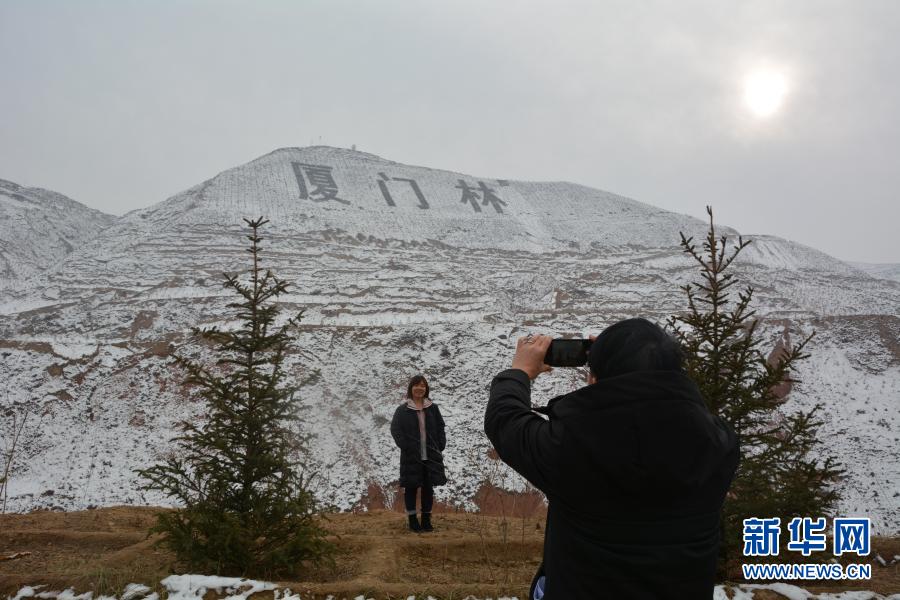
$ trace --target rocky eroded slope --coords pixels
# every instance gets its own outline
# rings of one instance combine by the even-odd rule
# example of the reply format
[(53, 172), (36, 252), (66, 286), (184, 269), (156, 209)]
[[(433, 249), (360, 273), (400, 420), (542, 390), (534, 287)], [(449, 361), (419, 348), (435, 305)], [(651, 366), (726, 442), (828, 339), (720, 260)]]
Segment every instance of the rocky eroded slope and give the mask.
[[(678, 248), (679, 232), (702, 237), (706, 223), (612, 194), (572, 184), (507, 181), (398, 164), (368, 154), (326, 147), (282, 149), (226, 172), (154, 206), (119, 217), (97, 219), (73, 247), (56, 266), (29, 277), (14, 273), (16, 284), (0, 290), (0, 402), (6, 411), (0, 436), (10, 439), (12, 414), (29, 416), (10, 480), (8, 509), (165, 502), (137, 491), (133, 471), (170, 452), (175, 422), (198, 417), (201, 407), (182, 384), (172, 353), (202, 358), (210, 351), (187, 337), (190, 326), (232, 323), (220, 273), (247, 269), (242, 217), (268, 216), (265, 263), (294, 286), (282, 303), (286, 311), (305, 310), (290, 366), (298, 375), (319, 373), (301, 392), (304, 426), (311, 434), (321, 496), (340, 508), (378, 504), (393, 497), (397, 457), (387, 425), (412, 373), (425, 372), (450, 429), (446, 457), (451, 483), (439, 491), (439, 500), (469, 505), (484, 482), (520, 490), (524, 483), (488, 458), (489, 443), (480, 429), (490, 377), (509, 363), (515, 339), (523, 330), (584, 335), (625, 317), (640, 315), (659, 320), (685, 307), (678, 286), (695, 278), (694, 265)], [(842, 513), (870, 515), (878, 532), (900, 532), (900, 309), (900, 282), (876, 278), (813, 249), (770, 236), (755, 236), (737, 267), (741, 279), (755, 286), (758, 309), (771, 343), (818, 332), (785, 408), (824, 403), (826, 445), (838, 452), (848, 468)], [(581, 384), (576, 370), (559, 369), (534, 387), (537, 402)], [(1, 234), (34, 255), (46, 238), (32, 236), (21, 241), (4, 221)]]

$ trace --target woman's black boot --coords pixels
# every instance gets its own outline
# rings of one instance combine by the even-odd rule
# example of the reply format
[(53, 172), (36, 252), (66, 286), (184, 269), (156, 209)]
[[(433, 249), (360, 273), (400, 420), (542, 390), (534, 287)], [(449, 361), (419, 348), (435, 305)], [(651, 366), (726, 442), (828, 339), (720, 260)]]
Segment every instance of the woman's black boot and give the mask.
[(430, 532), (434, 531), (431, 521), (431, 513), (422, 513), (421, 530), (425, 532)]
[(408, 514), (408, 525), (410, 530), (416, 532), (420, 532), (422, 529), (419, 523), (415, 514)]

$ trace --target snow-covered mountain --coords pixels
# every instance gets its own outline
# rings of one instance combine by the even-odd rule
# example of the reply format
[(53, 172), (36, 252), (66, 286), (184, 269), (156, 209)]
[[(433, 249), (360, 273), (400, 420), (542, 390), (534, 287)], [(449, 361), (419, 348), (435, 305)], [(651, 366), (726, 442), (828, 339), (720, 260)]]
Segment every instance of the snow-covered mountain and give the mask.
[[(197, 417), (202, 408), (185, 388), (171, 354), (209, 358), (209, 349), (188, 339), (190, 326), (233, 323), (220, 273), (247, 269), (243, 217), (267, 216), (264, 263), (293, 285), (283, 308), (305, 311), (295, 353), (288, 358), (298, 377), (317, 369), (320, 376), (302, 390), (303, 422), (312, 433), (322, 497), (343, 509), (373, 503), (394, 493), (398, 458), (387, 425), (411, 375), (424, 372), (448, 424), (447, 462), (451, 483), (439, 491), (439, 500), (469, 504), (485, 480), (521, 489), (521, 482), (488, 458), (489, 444), (481, 430), (487, 387), (493, 374), (509, 365), (515, 338), (524, 330), (564, 335), (593, 333), (622, 318), (639, 315), (660, 320), (685, 308), (679, 285), (695, 279), (695, 266), (678, 248), (679, 231), (702, 240), (705, 222), (576, 184), (509, 181), (399, 164), (360, 152), (324, 147), (282, 149), (232, 169), (156, 205), (127, 214), (79, 243), (57, 266), (13, 289), (0, 290), (0, 345), (7, 414), (30, 412), (10, 484), (10, 508), (163, 502), (136, 490), (133, 471), (170, 452), (175, 421)], [(900, 283), (869, 276), (821, 252), (778, 238), (757, 235), (737, 266), (741, 279), (754, 285), (758, 309), (772, 343), (818, 331), (786, 407), (825, 404), (825, 440), (849, 467), (842, 513), (870, 516), (879, 532), (900, 531), (900, 410)], [(534, 386), (537, 403), (580, 385), (576, 370), (560, 369)]]
[(878, 278), (887, 279), (900, 282), (900, 264), (896, 263), (871, 263), (851, 262), (850, 265), (865, 272), (874, 277)]
[(15, 288), (25, 279), (53, 268), (85, 241), (115, 221), (115, 217), (87, 207), (61, 194), (44, 189), (23, 187), (12, 182), (0, 179), (0, 272), (0, 290)]

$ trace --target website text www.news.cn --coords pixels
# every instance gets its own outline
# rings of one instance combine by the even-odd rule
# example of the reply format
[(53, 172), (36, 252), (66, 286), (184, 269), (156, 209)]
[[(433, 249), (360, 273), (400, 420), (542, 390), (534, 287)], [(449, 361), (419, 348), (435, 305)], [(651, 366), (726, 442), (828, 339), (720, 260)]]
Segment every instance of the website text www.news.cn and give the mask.
[(871, 578), (871, 564), (851, 564), (847, 565), (833, 564), (801, 564), (780, 563), (776, 564), (741, 564), (744, 578), (748, 580), (760, 579), (765, 580), (862, 580)]

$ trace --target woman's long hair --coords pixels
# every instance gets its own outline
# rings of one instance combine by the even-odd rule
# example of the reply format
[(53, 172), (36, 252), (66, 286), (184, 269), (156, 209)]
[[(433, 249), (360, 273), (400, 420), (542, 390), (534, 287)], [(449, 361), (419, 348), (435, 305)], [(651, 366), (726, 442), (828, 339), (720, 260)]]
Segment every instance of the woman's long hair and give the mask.
[(426, 378), (422, 374), (417, 374), (410, 379), (407, 389), (406, 397), (412, 399), (412, 390), (413, 386), (421, 382), (425, 382), (426, 389), (425, 398), (428, 398), (430, 393), (430, 387)]

